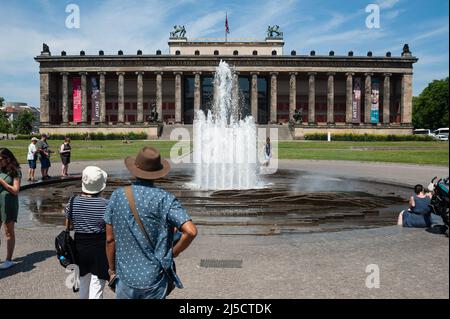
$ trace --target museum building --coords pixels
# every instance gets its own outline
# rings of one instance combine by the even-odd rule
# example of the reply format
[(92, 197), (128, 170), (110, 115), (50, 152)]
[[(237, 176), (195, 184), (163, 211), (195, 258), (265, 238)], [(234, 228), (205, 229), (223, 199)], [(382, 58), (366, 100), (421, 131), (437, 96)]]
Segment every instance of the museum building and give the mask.
[(235, 39), (224, 40), (210, 39), (191, 39), (173, 36), (169, 40), (169, 54), (162, 54), (159, 49), (153, 54), (145, 54), (140, 50), (131, 55), (120, 51), (113, 55), (106, 55), (102, 50), (95, 55), (86, 54), (83, 50), (79, 55), (69, 55), (64, 51), (59, 55), (52, 55), (48, 46), (44, 44), (42, 53), (34, 59), (39, 63), (40, 83), (40, 131), (51, 134), (86, 133), (100, 132), (107, 133), (146, 132), (149, 138), (157, 138), (160, 125), (166, 127), (183, 125), (189, 127), (193, 123), (195, 111), (210, 109), (214, 99), (214, 72), (220, 61), (224, 60), (233, 67), (233, 95), (239, 98), (242, 107), (240, 116), (252, 115), (258, 125), (289, 127), (294, 138), (301, 138), (310, 133), (412, 134), (412, 85), (413, 65), (418, 59), (411, 54), (408, 45), (404, 45), (398, 57), (388, 52), (383, 56), (375, 56), (370, 52), (363, 56), (357, 56), (351, 51), (344, 55), (337, 55), (332, 51), (325, 55), (320, 55), (313, 51), (306, 55), (297, 54), (295, 50), (285, 53), (283, 37), (269, 37), (262, 41)]

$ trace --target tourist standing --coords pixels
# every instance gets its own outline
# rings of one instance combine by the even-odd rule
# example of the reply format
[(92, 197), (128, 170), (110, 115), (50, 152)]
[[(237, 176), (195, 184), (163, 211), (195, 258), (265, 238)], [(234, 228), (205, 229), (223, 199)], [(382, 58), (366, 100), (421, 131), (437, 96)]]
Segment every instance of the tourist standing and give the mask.
[(425, 194), (424, 189), (422, 185), (419, 184), (414, 187), (414, 194), (410, 197), (409, 204), (409, 209), (401, 212), (399, 216), (397, 224), (406, 227), (417, 227), (421, 228), (430, 227), (432, 223), (431, 216), (431, 209), (430, 205), (431, 201), (431, 194)]
[(270, 162), (270, 160), (272, 157), (272, 147), (269, 136), (268, 138), (267, 136), (266, 141), (266, 145), (265, 143), (263, 151), (264, 153), (264, 158), (265, 160), (263, 164), (265, 166), (269, 166)]
[(95, 166), (88, 166), (83, 170), (82, 177), (82, 194), (71, 198), (65, 209), (66, 223), (66, 227), (75, 231), (74, 239), (78, 264), (80, 272), (80, 299), (102, 299), (106, 280), (109, 280), (108, 271), (108, 263), (105, 249), (106, 241), (105, 224), (103, 218), (108, 201), (100, 196), (101, 192), (105, 189), (106, 185), (107, 176), (106, 172)]
[(29, 143), (28, 150), (27, 159), (29, 167), (28, 174), (28, 181), (35, 181), (35, 173), (37, 157), (37, 150), (36, 145), (38, 141), (37, 137), (32, 137), (30, 145)]
[(0, 148), (0, 230), (4, 223), (7, 251), (6, 260), (0, 264), (0, 270), (8, 269), (13, 266), (12, 258), (15, 245), (15, 237), (14, 226), (17, 221), (19, 208), (18, 195), (20, 188), (21, 177), (22, 177), (18, 161), (10, 150), (6, 148)]
[(60, 150), (60, 155), (62, 163), (61, 173), (61, 177), (68, 176), (68, 169), (70, 161), (71, 155), (71, 151), (70, 138), (66, 137), (63, 144), (61, 145)]
[[(173, 285), (182, 289), (181, 281), (175, 273), (173, 258), (177, 256), (188, 247), (197, 234), (197, 229), (190, 217), (175, 196), (154, 185), (154, 181), (163, 177), (169, 173), (170, 167), (168, 161), (161, 159), (159, 151), (151, 147), (144, 147), (138, 154), (136, 158), (130, 156), (125, 159), (125, 165), (132, 175), (138, 180), (130, 186), (117, 189), (112, 195), (104, 217), (106, 223), (107, 243), (107, 253), (109, 265), (110, 282), (117, 276), (116, 299), (164, 299)], [(173, 247), (174, 239), (174, 228), (180, 230), (182, 234), (178, 242)]]
[(42, 134), (41, 138), (42, 139), (37, 142), (36, 146), (40, 161), (41, 165), (41, 170), (42, 180), (49, 179), (50, 179), (50, 176), (48, 175), (48, 171), (51, 165), (50, 160), (50, 155), (51, 151), (49, 150), (49, 146), (47, 142), (48, 138), (48, 134)]

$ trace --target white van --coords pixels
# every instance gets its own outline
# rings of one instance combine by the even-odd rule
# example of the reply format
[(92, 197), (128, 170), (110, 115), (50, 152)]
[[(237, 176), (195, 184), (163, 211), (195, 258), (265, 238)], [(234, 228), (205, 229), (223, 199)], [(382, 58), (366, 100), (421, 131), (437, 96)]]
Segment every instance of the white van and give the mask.
[(449, 133), (449, 128), (440, 128), (434, 131), (434, 138), (441, 141), (448, 141)]
[(431, 130), (427, 129), (415, 129), (413, 132), (414, 135), (425, 135), (432, 136)]

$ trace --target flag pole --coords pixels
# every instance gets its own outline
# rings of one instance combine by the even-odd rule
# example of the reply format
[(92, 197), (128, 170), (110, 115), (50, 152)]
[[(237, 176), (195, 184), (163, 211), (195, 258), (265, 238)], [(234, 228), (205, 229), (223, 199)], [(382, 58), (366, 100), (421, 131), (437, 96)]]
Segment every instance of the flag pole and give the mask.
[(227, 26), (228, 22), (227, 17), (227, 13), (226, 11), (226, 16), (225, 31), (225, 42), (227, 42)]

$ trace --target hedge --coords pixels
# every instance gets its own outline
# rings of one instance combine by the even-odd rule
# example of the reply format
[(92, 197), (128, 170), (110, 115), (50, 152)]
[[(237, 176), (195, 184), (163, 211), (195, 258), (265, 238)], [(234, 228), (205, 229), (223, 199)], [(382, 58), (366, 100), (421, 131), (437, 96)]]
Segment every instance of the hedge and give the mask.
[[(63, 140), (67, 137), (73, 140), (84, 140), (88, 139), (93, 140), (121, 140), (125, 139), (134, 140), (142, 140), (147, 139), (147, 134), (144, 132), (136, 133), (133, 132), (129, 133), (111, 133), (107, 134), (101, 133), (89, 133), (91, 134), (83, 133), (84, 134), (77, 133), (73, 133), (62, 135), (64, 134), (49, 134), (50, 140)], [(28, 140), (32, 138), (32, 137), (41, 138), (40, 134), (36, 135), (17, 135), (16, 139), (23, 140)]]
[[(331, 134), (331, 140), (334, 141), (431, 141), (435, 140), (430, 136), (426, 135), (389, 135), (367, 134)], [(305, 140), (327, 140), (327, 133), (316, 133), (314, 134), (305, 135)]]

